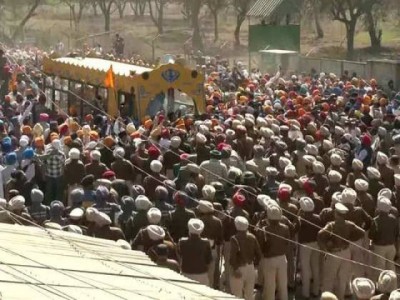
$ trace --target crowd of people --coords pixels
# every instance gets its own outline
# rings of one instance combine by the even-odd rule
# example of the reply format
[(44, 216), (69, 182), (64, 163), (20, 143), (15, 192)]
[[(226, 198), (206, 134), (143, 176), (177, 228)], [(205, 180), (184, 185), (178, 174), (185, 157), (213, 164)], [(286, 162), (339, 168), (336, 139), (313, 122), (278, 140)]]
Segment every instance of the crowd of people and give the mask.
[[(400, 299), (396, 269), (399, 254), (400, 164), (400, 118), (397, 113), (400, 102), (400, 94), (382, 87), (375, 79), (367, 80), (346, 74), (306, 74), (285, 76), (279, 72), (273, 76), (254, 70), (248, 72), (240, 62), (233, 67), (216, 59), (209, 59), (199, 68), (206, 74), (205, 91), (208, 112), (199, 116), (188, 113), (183, 105), (175, 115), (162, 111), (138, 124), (126, 117), (113, 120), (105, 113), (97, 110), (83, 118), (49, 114), (45, 104), (50, 101), (29, 76), (23, 65), (9, 93), (1, 100), (0, 141), (1, 150), (0, 183), (0, 222), (60, 230), (116, 241), (123, 248), (143, 251), (157, 264), (171, 269), (201, 283), (248, 300), (257, 295), (267, 300), (277, 299), (284, 300), (294, 293), (303, 298), (342, 299), (352, 294), (358, 299)], [(3, 57), (4, 72), (8, 72), (12, 51)]]

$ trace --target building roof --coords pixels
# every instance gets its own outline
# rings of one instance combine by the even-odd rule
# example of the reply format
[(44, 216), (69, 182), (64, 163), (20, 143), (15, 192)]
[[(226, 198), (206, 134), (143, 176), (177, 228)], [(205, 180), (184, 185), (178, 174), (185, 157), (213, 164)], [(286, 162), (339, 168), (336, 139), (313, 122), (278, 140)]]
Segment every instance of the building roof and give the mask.
[(191, 280), (168, 269), (156, 266), (143, 252), (122, 249), (113, 241), (98, 239), (61, 231), (45, 230), (38, 228), (15, 225), (0, 224), (0, 299), (93, 299), (99, 300), (104, 299), (193, 299), (237, 299), (232, 296), (209, 288)]
[(129, 64), (102, 59), (96, 58), (64, 57), (61, 58), (55, 59), (55, 61), (62, 63), (73, 65), (99, 71), (106, 72), (108, 71), (111, 65), (112, 65), (114, 73), (118, 75), (125, 76), (129, 76), (133, 73), (140, 75), (145, 72), (149, 72), (153, 70), (150, 68)]
[(283, 15), (289, 13), (298, 12), (302, 2), (301, 0), (258, 0), (252, 7), (247, 14), (247, 16), (254, 17), (265, 19), (273, 18), (275, 16)]

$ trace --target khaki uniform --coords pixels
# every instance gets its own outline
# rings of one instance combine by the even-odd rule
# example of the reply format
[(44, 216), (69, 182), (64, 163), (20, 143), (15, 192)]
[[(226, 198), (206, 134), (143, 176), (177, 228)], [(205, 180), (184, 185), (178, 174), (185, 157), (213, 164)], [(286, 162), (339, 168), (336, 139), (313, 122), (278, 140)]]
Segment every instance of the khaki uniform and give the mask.
[(168, 229), (174, 242), (178, 242), (180, 238), (189, 236), (188, 235), (188, 229), (187, 225), (189, 220), (196, 217), (194, 212), (191, 210), (181, 207), (178, 206), (174, 211), (170, 212), (169, 213), (166, 218), (165, 222)]
[(204, 225), (204, 230), (202, 234), (202, 238), (207, 238), (210, 243), (212, 256), (212, 261), (209, 267), (208, 272), (210, 287), (215, 287), (216, 283), (214, 279), (215, 279), (215, 275), (216, 267), (219, 266), (219, 255), (218, 251), (219, 251), (222, 244), (223, 238), (222, 223), (220, 219), (219, 219), (211, 213), (212, 214), (208, 214), (200, 216), (199, 219), (203, 221)]
[(230, 290), (229, 280), (230, 268), (229, 259), (230, 261), (230, 238), (237, 233), (233, 220), (238, 216), (243, 216), (249, 220), (249, 214), (244, 210), (238, 207), (234, 207), (231, 212), (227, 213), (232, 217), (225, 217), (223, 220), (223, 232), (224, 242), (223, 251), (224, 261), (224, 265), (225, 279), (224, 277), (226, 291), (229, 292)]
[[(302, 296), (309, 299), (310, 295), (311, 278), (313, 281), (311, 291), (313, 295), (319, 295), (320, 287), (320, 252), (319, 252), (310, 248), (318, 249), (317, 237), (319, 229), (322, 225), (319, 215), (312, 213), (306, 213), (299, 222), (298, 242), (306, 247), (300, 246), (299, 253), (301, 269), (302, 287)], [(307, 222), (309, 222), (316, 225), (314, 226)]]
[[(346, 288), (350, 281), (351, 277), (351, 269), (353, 266), (349, 261), (351, 258), (351, 254), (349, 244), (346, 240), (360, 240), (365, 234), (364, 230), (350, 221), (339, 222), (333, 221), (335, 222), (330, 222), (322, 229), (318, 232), (318, 243), (321, 249), (333, 254), (331, 255), (327, 254), (325, 257), (322, 290), (332, 292), (341, 300), (345, 298), (345, 294)], [(336, 283), (336, 291), (333, 291)], [(343, 259), (336, 258), (338, 257), (343, 258)]]
[(357, 205), (362, 207), (362, 208), (370, 217), (374, 217), (375, 215), (375, 202), (372, 196), (369, 194), (365, 192), (362, 192), (358, 191), (357, 194), (357, 198), (356, 203)]
[[(352, 270), (353, 278), (361, 277), (365, 276), (366, 269), (361, 265), (368, 261), (368, 251), (363, 249), (368, 249), (368, 244), (367, 240), (365, 236), (363, 237), (357, 240), (351, 240), (354, 244), (350, 245), (351, 258), (353, 262), (354, 261), (361, 263), (360, 264), (356, 264), (352, 266)], [(367, 231), (371, 225), (371, 219), (369, 215), (360, 207), (355, 207), (349, 206), (349, 211), (346, 215), (346, 219), (353, 222), (353, 223)]]
[[(295, 243), (289, 243), (286, 255), (287, 260), (288, 272), (287, 270), (288, 276), (288, 285), (290, 288), (294, 288), (295, 284), (296, 268), (297, 246)], [(298, 228), (298, 218), (296, 217), (298, 212), (296, 205), (289, 203), (280, 203), (281, 209), (282, 207), (283, 215), (293, 224), (294, 228)], [(291, 233), (291, 240), (296, 241), (296, 233), (294, 229)]]
[[(254, 265), (258, 263), (261, 257), (261, 251), (257, 240), (253, 234), (247, 232), (245, 233), (239, 233), (231, 237), (230, 244), (230, 257), (229, 262), (232, 271), (230, 275), (230, 285), (232, 293), (237, 297), (247, 300), (254, 299), (254, 288), (256, 276)], [(235, 271), (240, 272), (240, 277), (235, 277)]]
[[(279, 299), (284, 300), (288, 300), (288, 287), (287, 264), (286, 254), (288, 250), (290, 236), (290, 231), (288, 226), (283, 223), (268, 223), (267, 226), (263, 227), (264, 232), (257, 237), (260, 245), (263, 256), (261, 263), (261, 268), (263, 275), (264, 283), (263, 300), (274, 300), (276, 290), (278, 290)], [(269, 232), (275, 234), (273, 235), (269, 234)], [(283, 237), (281, 239), (277, 236)]]
[(183, 275), (202, 284), (209, 286), (208, 268), (212, 260), (211, 248), (209, 241), (198, 236), (193, 235), (188, 238), (183, 238), (179, 240), (178, 247), (178, 253), (180, 257), (181, 261), (181, 270)]
[[(393, 215), (387, 214), (381, 214), (373, 219), (370, 230), (368, 235), (371, 240), (372, 244), (372, 251), (377, 255), (372, 255), (371, 263), (374, 267), (385, 270), (391, 270), (395, 271), (395, 267), (393, 261), (395, 257), (396, 253), (395, 243), (396, 243), (398, 238), (399, 232), (397, 219)], [(379, 272), (374, 272), (375, 274), (374, 279), (377, 279), (379, 275)]]

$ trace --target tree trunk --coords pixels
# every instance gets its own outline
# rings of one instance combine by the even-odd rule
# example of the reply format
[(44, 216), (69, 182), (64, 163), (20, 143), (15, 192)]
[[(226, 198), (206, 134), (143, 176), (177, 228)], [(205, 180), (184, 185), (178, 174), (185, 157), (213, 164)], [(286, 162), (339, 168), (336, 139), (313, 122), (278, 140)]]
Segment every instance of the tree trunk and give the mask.
[(318, 2), (315, 2), (313, 6), (313, 12), (315, 24), (317, 34), (317, 38), (320, 39), (322, 39), (324, 36), (324, 32), (321, 25), (320, 21), (319, 10), (319, 6)]
[(36, 10), (40, 4), (41, 2), (41, 0), (35, 0), (30, 9), (26, 15), (21, 21), (17, 27), (12, 35), (12, 39), (14, 40), (21, 34), (22, 34), (24, 27), (26, 24), (30, 19), (30, 18), (34, 16)]
[(164, 6), (165, 2), (164, 0), (160, 0), (160, 5), (158, 13), (158, 32), (159, 34), (163, 34), (163, 22)]
[(347, 58), (350, 60), (352, 60), (354, 55), (354, 40), (355, 36), (356, 22), (358, 20), (350, 20), (346, 25), (346, 29), (347, 47)]
[(192, 17), (192, 25), (193, 29), (192, 40), (193, 49), (203, 51), (204, 48), (202, 38), (200, 33), (199, 16), (201, 5), (200, 1), (194, 1), (194, 3), (192, 3), (192, 9), (191, 13)]
[(106, 11), (105, 13), (104, 11), (105, 25), (105, 32), (109, 32), (111, 28), (111, 16), (110, 11)]
[(381, 47), (381, 40), (382, 32), (381, 30), (377, 31), (377, 27), (373, 16), (371, 11), (368, 11), (366, 14), (366, 18), (368, 29), (369, 37), (370, 35), (371, 48), (375, 51), (379, 50)]
[(234, 33), (235, 42), (235, 46), (237, 47), (240, 46), (240, 34), (241, 26), (245, 19), (244, 17), (238, 16), (237, 19), (237, 21)]
[(140, 1), (139, 4), (139, 12), (140, 16), (144, 16), (145, 11), (146, 7), (146, 1), (144, 0), (138, 0)]
[(218, 16), (218, 10), (214, 10), (213, 12), (214, 24), (214, 42), (218, 41), (219, 37)]
[(123, 19), (124, 15), (124, 13), (126, 6), (126, 2), (122, 3), (117, 4), (117, 7), (120, 19)]
[(97, 3), (95, 1), (92, 3), (93, 13), (96, 18), (98, 15), (97, 7)]

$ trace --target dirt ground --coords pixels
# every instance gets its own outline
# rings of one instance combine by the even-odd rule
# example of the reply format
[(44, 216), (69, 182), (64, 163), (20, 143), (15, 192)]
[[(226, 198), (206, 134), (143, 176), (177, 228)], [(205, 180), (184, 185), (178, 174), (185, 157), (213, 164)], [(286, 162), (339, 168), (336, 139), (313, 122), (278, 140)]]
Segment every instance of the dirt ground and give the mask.
[[(26, 26), (25, 37), (29, 39), (34, 38), (39, 46), (49, 49), (61, 39), (67, 48), (79, 48), (86, 43), (91, 46), (100, 43), (106, 52), (110, 49), (112, 38), (117, 31), (125, 38), (126, 46), (126, 54), (140, 54), (148, 59), (152, 59), (152, 44), (154, 45), (155, 57), (168, 53), (176, 54), (183, 53), (183, 44), (190, 39), (191, 33), (188, 22), (183, 19), (180, 6), (169, 4), (166, 9), (165, 16), (165, 32), (162, 36), (158, 36), (157, 31), (148, 13), (142, 17), (136, 17), (128, 6), (122, 20), (115, 11), (111, 23), (112, 34), (89, 37), (95, 34), (100, 34), (104, 32), (104, 19), (99, 10), (99, 16), (94, 16), (93, 11), (86, 11), (79, 25), (79, 30), (74, 30), (70, 20), (70, 15), (68, 7), (60, 5), (42, 7)], [(219, 54), (232, 60), (241, 60), (247, 64), (249, 57), (247, 49), (248, 29), (247, 20), (242, 24), (241, 39), (242, 46), (236, 49), (233, 44), (233, 32), (235, 24), (235, 15), (233, 9), (226, 9), (220, 13), (219, 40), (214, 42), (214, 27), (210, 13), (204, 9), (200, 17), (206, 54), (212, 55)], [(322, 22), (325, 34), (323, 39), (317, 40), (312, 25), (304, 15), (303, 18), (301, 32), (301, 52), (306, 55), (321, 57), (344, 58), (346, 53), (345, 49), (346, 43), (345, 30), (341, 23), (332, 21), (327, 18)], [(358, 61), (374, 57), (394, 59), (399, 59), (398, 50), (400, 46), (400, 29), (397, 22), (388, 21), (382, 25), (383, 31), (383, 43), (384, 49), (378, 54), (371, 54), (368, 49), (369, 43), (368, 33), (359, 25), (355, 41)], [(257, 60), (257, 54), (252, 54), (253, 59)]]

